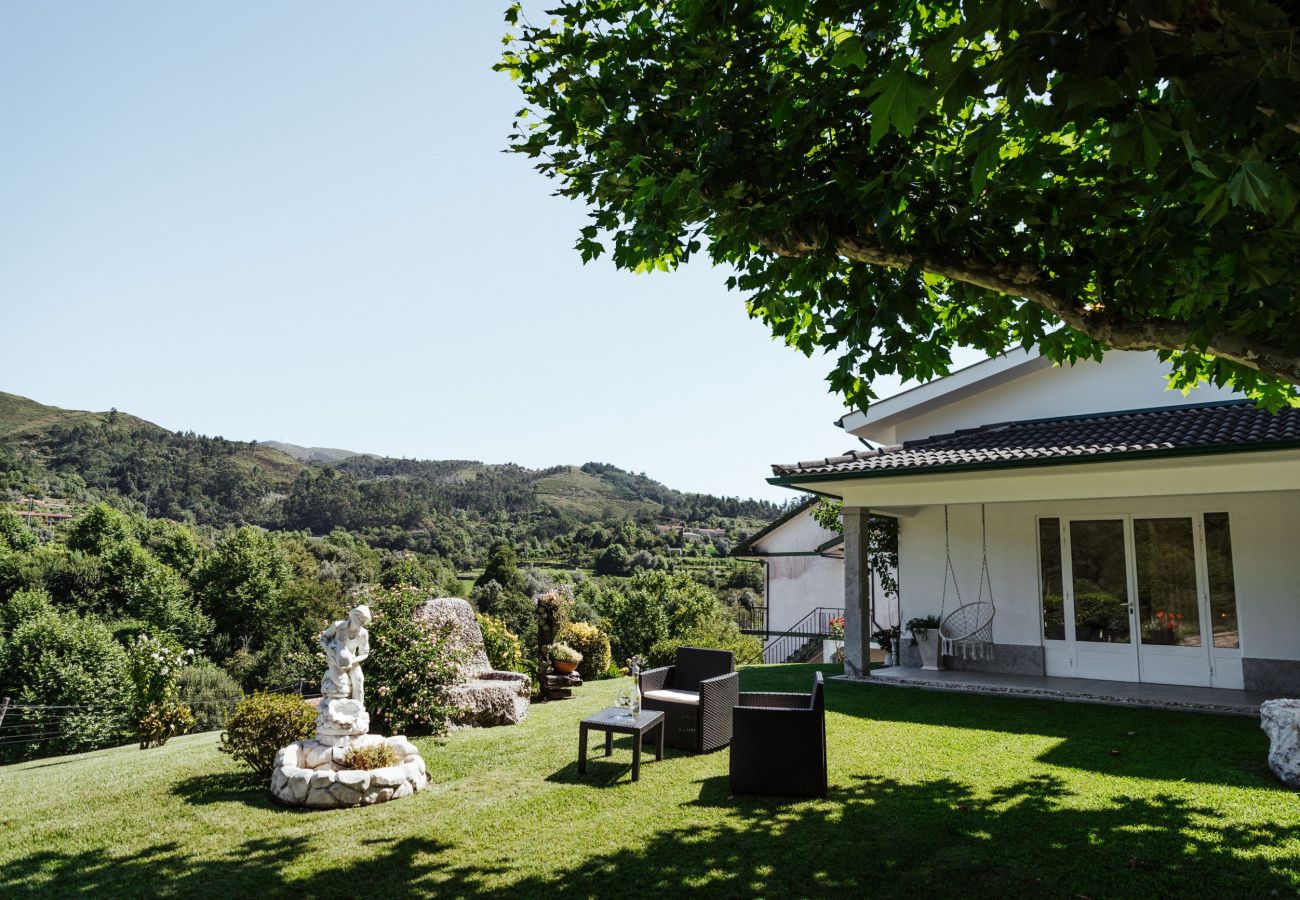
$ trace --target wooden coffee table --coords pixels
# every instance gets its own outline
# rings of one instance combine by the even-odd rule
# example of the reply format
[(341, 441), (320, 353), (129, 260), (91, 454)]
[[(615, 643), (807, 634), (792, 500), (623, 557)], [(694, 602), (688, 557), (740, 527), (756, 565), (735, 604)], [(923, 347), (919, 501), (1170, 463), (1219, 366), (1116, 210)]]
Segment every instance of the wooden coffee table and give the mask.
[(605, 732), (605, 757), (612, 756), (614, 734), (628, 734), (634, 736), (631, 781), (639, 780), (642, 741), (653, 731), (657, 731), (656, 744), (656, 760), (662, 760), (664, 748), (664, 714), (660, 711), (643, 709), (640, 714), (634, 717), (620, 707), (609, 707), (585, 719), (580, 723), (580, 736), (578, 769), (579, 775), (586, 772), (588, 732), (594, 730)]

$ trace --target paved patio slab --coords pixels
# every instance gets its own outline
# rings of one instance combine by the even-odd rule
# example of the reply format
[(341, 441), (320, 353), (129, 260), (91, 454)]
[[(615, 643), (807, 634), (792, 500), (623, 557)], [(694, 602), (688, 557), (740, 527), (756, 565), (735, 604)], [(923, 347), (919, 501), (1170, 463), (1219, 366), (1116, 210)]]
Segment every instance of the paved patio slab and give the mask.
[(1042, 676), (1034, 676), (964, 671), (929, 671), (908, 667), (891, 667), (873, 670), (869, 676), (837, 676), (832, 680), (862, 682), (926, 689), (986, 694), (996, 694), (1099, 704), (1203, 712), (1258, 717), (1260, 703), (1284, 695), (1229, 689)]

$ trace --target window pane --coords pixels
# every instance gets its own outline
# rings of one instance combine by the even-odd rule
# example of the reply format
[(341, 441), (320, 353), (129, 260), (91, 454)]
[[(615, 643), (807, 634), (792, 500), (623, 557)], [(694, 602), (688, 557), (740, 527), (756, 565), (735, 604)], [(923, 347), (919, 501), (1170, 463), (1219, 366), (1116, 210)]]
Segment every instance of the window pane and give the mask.
[(1193, 523), (1191, 518), (1160, 518), (1156, 519), (1133, 519), (1141, 640), (1143, 644), (1189, 646), (1202, 646), (1196, 577)]
[(1238, 631), (1229, 518), (1227, 513), (1207, 513), (1204, 517), (1208, 576), (1213, 642), (1215, 647), (1236, 649), (1240, 648)]
[(1039, 519), (1040, 569), (1041, 575), (1040, 594), (1042, 605), (1044, 639), (1065, 640), (1063, 585), (1063, 576), (1059, 518)]
[(1076, 640), (1109, 643), (1129, 643), (1131, 638), (1129, 621), (1124, 524), (1123, 520), (1084, 520), (1070, 522), (1070, 532), (1075, 628)]

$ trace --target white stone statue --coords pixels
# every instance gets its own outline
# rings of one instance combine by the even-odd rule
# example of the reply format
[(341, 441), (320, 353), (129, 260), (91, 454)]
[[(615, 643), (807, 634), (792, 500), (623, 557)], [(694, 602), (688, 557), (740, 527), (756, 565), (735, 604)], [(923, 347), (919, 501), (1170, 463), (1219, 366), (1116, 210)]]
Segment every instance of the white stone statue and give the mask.
[(337, 743), (345, 745), (347, 736), (366, 734), (370, 722), (364, 707), (364, 678), (361, 665), (369, 656), (368, 632), (365, 626), (372, 620), (368, 606), (360, 605), (350, 611), (346, 619), (336, 621), (321, 633), (320, 642), (326, 653), (327, 669), (320, 688), (322, 696), (317, 721), (317, 734), (323, 738), (343, 738)]
[[(315, 739), (298, 741), (278, 750), (269, 787), (277, 800), (288, 805), (320, 809), (336, 808), (384, 802), (409, 796), (428, 784), (427, 767), (414, 744), (401, 735), (388, 736), (368, 734), (369, 720), (364, 707), (364, 680), (361, 666), (369, 656), (368, 625), (372, 618), (369, 608), (362, 604), (351, 610), (346, 618), (330, 625), (319, 637), (327, 658), (327, 670), (323, 679)], [(369, 770), (350, 768), (348, 750), (387, 745), (401, 761), (394, 765)]]
[(369, 656), (368, 626), (372, 617), (367, 605), (359, 605), (350, 611), (346, 619), (335, 622), (321, 633), (320, 641), (325, 651), (327, 660), (327, 670), (322, 683), (322, 696), (336, 698), (350, 698), (364, 705), (364, 679), (361, 665)]

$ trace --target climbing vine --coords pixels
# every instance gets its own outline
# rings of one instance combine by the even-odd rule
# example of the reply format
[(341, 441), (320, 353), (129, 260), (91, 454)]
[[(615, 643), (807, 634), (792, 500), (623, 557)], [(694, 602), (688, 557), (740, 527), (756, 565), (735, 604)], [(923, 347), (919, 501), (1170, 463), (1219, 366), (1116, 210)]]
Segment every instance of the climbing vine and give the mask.
[[(893, 517), (868, 513), (866, 524), (869, 566), (878, 576), (886, 599), (894, 600), (898, 593), (897, 571), (898, 563), (898, 520)], [(842, 533), (842, 501), (819, 498), (812, 510), (812, 516), (823, 528)]]

